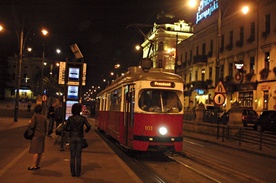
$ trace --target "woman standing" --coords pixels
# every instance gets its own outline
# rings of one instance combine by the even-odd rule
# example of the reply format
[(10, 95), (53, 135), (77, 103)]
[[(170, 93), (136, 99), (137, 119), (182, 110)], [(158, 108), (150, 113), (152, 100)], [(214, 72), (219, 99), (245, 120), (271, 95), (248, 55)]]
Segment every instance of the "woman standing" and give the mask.
[(84, 130), (84, 124), (86, 127), (85, 131), (86, 133), (91, 129), (91, 125), (88, 122), (86, 118), (81, 115), (80, 114), (82, 110), (82, 104), (78, 103), (74, 103), (72, 107), (72, 113), (73, 115), (69, 117), (64, 127), (66, 129), (64, 130), (69, 129), (69, 135), (70, 141), (69, 139), (70, 155), (70, 166), (71, 174), (73, 177), (75, 176), (79, 177), (81, 174), (81, 164), (82, 144), (82, 140), (84, 136), (83, 134)]
[(30, 142), (30, 146), (29, 153), (32, 153), (33, 155), (33, 159), (32, 166), (28, 167), (28, 170), (36, 170), (40, 168), (40, 164), (42, 156), (43, 151), (44, 153), (45, 143), (45, 139), (47, 127), (47, 118), (43, 115), (41, 113), (43, 109), (42, 105), (36, 105), (34, 109), (35, 114), (33, 116), (29, 122), (28, 126), (32, 128), (35, 128), (35, 132), (33, 137), (31, 141)]

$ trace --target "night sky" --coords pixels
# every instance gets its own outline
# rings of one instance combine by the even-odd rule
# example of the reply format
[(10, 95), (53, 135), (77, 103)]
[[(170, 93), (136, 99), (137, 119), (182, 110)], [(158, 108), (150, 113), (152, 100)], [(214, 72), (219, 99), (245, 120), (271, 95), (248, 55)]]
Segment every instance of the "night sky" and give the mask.
[[(18, 39), (16, 35), (16, 30), (19, 30), (24, 24), (25, 42), (25, 48), (29, 45), (37, 49), (37, 55), (40, 55), (41, 45), (45, 43), (45, 51), (46, 57), (56, 59), (65, 60), (66, 57), (70, 62), (74, 57), (69, 46), (74, 43), (78, 44), (86, 62), (88, 63), (87, 80), (88, 87), (94, 84), (101, 82), (100, 76), (105, 77), (112, 71), (115, 64), (120, 63), (122, 67), (122, 71), (133, 65), (137, 65), (143, 54), (134, 50), (134, 45), (143, 43), (144, 37), (133, 27), (125, 28), (131, 24), (149, 24), (167, 22), (172, 23), (182, 18), (187, 22), (194, 22), (194, 12), (185, 7), (185, 0), (32, 0), (1, 0), (0, 5), (0, 23), (6, 25), (7, 29), (4, 35), (0, 35), (0, 44), (1, 54), (7, 54), (11, 57), (18, 53)], [(168, 18), (163, 18), (157, 19), (157, 15), (163, 12), (176, 16), (172, 19)], [(48, 28), (49, 36), (43, 38), (39, 32), (42, 27)], [(56, 56), (54, 51), (58, 46), (62, 51), (62, 55)], [(151, 28), (141, 26), (141, 30), (145, 33)]]

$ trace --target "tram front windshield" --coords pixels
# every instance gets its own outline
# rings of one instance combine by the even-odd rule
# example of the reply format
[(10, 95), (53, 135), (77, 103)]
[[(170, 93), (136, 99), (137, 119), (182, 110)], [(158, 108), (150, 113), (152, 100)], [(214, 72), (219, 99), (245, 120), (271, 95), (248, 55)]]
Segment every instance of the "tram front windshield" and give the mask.
[(167, 90), (144, 90), (141, 95), (139, 99), (139, 106), (143, 111), (161, 113), (177, 113), (181, 111), (182, 109), (182, 105), (178, 96), (175, 91)]

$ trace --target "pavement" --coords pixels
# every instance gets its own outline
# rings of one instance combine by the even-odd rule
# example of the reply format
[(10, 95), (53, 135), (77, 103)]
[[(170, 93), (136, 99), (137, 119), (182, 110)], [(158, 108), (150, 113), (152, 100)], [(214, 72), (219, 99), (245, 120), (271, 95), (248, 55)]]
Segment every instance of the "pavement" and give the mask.
[[(69, 147), (70, 146), (64, 145), (64, 151), (60, 151), (60, 146), (57, 142), (57, 138), (54, 134), (52, 137), (46, 137), (45, 151), (41, 162), (41, 166), (40, 170), (30, 171), (26, 168), (31, 165), (32, 155), (28, 153), (29, 147), (26, 139), (26, 147), (23, 151), (19, 152), (17, 157), (16, 157), (0, 170), (0, 179), (2, 183), (27, 182), (36, 182), (45, 183), (54, 182), (79, 183), (83, 182), (92, 183), (100, 183), (107, 182), (105, 183), (120, 182), (129, 182), (138, 183), (142, 182), (132, 170), (118, 157), (96, 133), (94, 129), (85, 135), (89, 146), (83, 150), (82, 157), (82, 175), (79, 177), (72, 177), (70, 172), (69, 161), (70, 156)], [(0, 133), (4, 130), (8, 130), (13, 128), (26, 127), (29, 120), (28, 118), (19, 118), (17, 122), (13, 122), (13, 118), (9, 117), (0, 117)], [(93, 128), (93, 120), (89, 119), (90, 122)], [(22, 131), (22, 139), (23, 137), (23, 129)], [(2, 149), (4, 147), (0, 145)]]
[[(54, 134), (52, 137), (46, 137), (46, 145), (41, 164), (41, 169), (34, 171), (28, 171), (27, 168), (31, 163), (32, 159), (32, 155), (28, 153), (28, 143), (23, 151), (18, 153), (18, 156), (8, 163), (5, 167), (0, 170), (0, 178), (1, 182), (9, 183), (13, 183), (18, 181), (23, 182), (35, 182), (46, 183), (53, 181), (62, 183), (64, 182), (68, 183), (89, 182), (97, 183), (98, 182), (142, 182), (130, 168), (116, 155), (96, 133), (94, 130), (94, 120), (90, 118), (89, 119), (93, 129), (86, 135), (89, 145), (89, 147), (83, 150), (82, 157), (82, 175), (79, 177), (71, 177), (69, 165), (69, 159), (70, 155), (69, 150), (69, 146), (65, 145), (64, 147), (65, 151), (60, 151), (60, 145), (56, 143), (58, 139)], [(258, 145), (246, 144), (239, 145), (238, 141), (233, 141), (224, 139), (224, 143), (221, 138), (218, 139), (213, 136), (186, 131), (184, 131), (184, 140), (187, 138), (202, 140), (219, 145), (252, 153), (276, 159), (276, 150), (264, 146), (260, 151)], [(13, 122), (13, 117), (0, 117), (0, 131), (22, 127), (23, 130), (30, 118), (19, 118), (17, 122)], [(188, 152), (185, 151), (185, 146), (182, 153), (189, 156)]]

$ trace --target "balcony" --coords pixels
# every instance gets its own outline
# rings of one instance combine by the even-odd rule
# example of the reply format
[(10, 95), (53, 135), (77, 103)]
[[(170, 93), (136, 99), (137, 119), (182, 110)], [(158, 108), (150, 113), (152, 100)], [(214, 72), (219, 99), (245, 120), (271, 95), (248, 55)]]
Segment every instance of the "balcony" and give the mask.
[(196, 55), (198, 56), (194, 56), (193, 59), (193, 63), (197, 65), (200, 65), (207, 64), (208, 60), (208, 59), (207, 55)]

